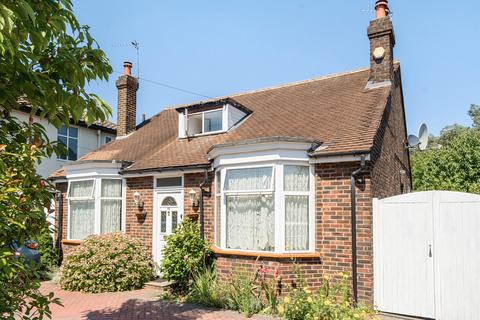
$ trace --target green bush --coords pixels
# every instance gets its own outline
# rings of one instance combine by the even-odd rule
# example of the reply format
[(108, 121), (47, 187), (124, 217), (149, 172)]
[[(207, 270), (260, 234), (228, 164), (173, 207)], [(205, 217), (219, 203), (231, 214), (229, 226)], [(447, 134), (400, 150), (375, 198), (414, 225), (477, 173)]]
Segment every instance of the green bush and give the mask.
[(217, 275), (215, 270), (211, 268), (207, 268), (203, 273), (197, 274), (193, 276), (193, 282), (190, 288), (190, 291), (187, 298), (187, 301), (200, 304), (205, 306), (221, 308), (225, 306), (224, 295), (224, 287), (220, 285), (217, 281)]
[(121, 233), (110, 233), (112, 234), (90, 236), (82, 244), (68, 252), (61, 268), (60, 285), (62, 289), (73, 291), (89, 292), (93, 293), (104, 292), (123, 291), (137, 289), (142, 287), (144, 283), (152, 279), (154, 274), (153, 263), (148, 249), (138, 241), (133, 239), (126, 235)]
[(236, 275), (231, 283), (227, 286), (226, 293), (226, 299), (225, 304), (228, 309), (239, 311), (248, 317), (250, 317), (255, 314), (258, 313), (264, 309), (264, 305), (261, 298), (259, 293), (256, 292), (257, 286), (248, 277), (240, 273), (236, 273)]
[(160, 266), (160, 270), (163, 278), (171, 281), (175, 281), (179, 289), (185, 290), (195, 274), (200, 274), (210, 266), (212, 262), (212, 253), (205, 240), (201, 239), (199, 224), (189, 219), (185, 219), (180, 225), (166, 240), (166, 245), (163, 251), (162, 261)]
[(52, 237), (50, 228), (44, 228), (40, 233), (34, 240), (38, 243), (39, 247), (38, 249), (41, 256), (41, 270), (48, 273), (54, 270), (58, 265), (59, 258), (58, 257), (58, 252), (54, 245)]

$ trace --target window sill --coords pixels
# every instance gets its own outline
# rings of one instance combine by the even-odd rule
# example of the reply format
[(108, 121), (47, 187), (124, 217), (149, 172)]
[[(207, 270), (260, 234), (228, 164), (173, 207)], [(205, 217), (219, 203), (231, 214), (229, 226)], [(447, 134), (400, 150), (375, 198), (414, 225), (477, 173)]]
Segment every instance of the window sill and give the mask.
[(64, 239), (61, 241), (62, 245), (77, 246), (82, 244), (83, 242), (83, 240), (72, 240)]
[(252, 252), (236, 250), (229, 250), (221, 249), (215, 246), (212, 246), (211, 249), (215, 254), (222, 255), (240, 256), (253, 257), (273, 258), (282, 259), (320, 259), (320, 253), (316, 252), (298, 253), (285, 253), (263, 252)]

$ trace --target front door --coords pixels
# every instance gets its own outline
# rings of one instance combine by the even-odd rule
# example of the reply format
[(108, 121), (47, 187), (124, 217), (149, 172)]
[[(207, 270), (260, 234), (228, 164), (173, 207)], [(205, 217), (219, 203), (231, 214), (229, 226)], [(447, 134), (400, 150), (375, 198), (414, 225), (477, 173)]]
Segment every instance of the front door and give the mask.
[(166, 239), (168, 235), (172, 234), (175, 229), (176, 229), (183, 219), (183, 215), (182, 196), (181, 192), (170, 192), (168, 193), (157, 193), (156, 198), (157, 203), (156, 216), (156, 235), (155, 239), (156, 243), (155, 262), (160, 264), (163, 250), (166, 244)]

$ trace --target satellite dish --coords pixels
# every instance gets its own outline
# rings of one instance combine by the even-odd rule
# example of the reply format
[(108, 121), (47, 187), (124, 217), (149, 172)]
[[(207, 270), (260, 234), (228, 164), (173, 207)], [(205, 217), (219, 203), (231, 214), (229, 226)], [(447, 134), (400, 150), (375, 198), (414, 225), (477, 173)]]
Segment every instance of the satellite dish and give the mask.
[(428, 131), (427, 125), (424, 123), (422, 123), (419, 129), (418, 140), (419, 138), (419, 149), (423, 151), (424, 150), (427, 148), (429, 136)]
[(413, 148), (418, 146), (420, 150), (424, 151), (427, 147), (429, 138), (427, 125), (424, 123), (422, 123), (419, 129), (419, 131), (418, 136), (410, 134), (407, 139), (408, 143), (408, 148)]
[(411, 135), (413, 134), (407, 136), (409, 137), (407, 138), (408, 142), (408, 146), (411, 148), (416, 146), (420, 144), (419, 138), (415, 135)]

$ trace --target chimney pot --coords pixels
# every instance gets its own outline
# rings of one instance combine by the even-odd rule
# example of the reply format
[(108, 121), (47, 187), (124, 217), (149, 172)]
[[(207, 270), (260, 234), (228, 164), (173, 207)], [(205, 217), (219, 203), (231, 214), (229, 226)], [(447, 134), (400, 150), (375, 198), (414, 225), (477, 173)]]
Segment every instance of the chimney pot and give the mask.
[(128, 61), (125, 61), (123, 64), (124, 69), (123, 74), (126, 75), (132, 76), (131, 75), (132, 63)]
[(388, 16), (389, 14), (388, 0), (377, 0), (376, 3), (375, 7), (376, 15), (376, 19), (379, 19)]

